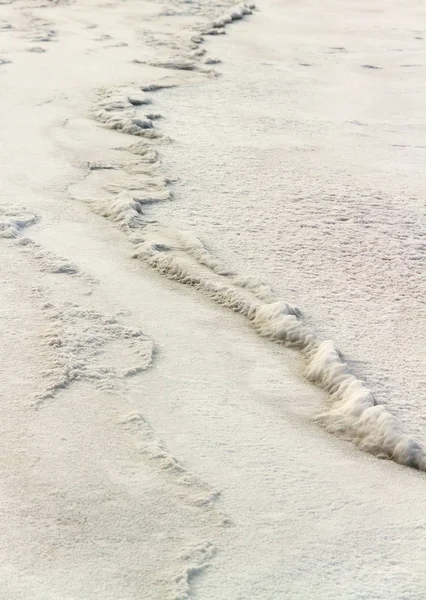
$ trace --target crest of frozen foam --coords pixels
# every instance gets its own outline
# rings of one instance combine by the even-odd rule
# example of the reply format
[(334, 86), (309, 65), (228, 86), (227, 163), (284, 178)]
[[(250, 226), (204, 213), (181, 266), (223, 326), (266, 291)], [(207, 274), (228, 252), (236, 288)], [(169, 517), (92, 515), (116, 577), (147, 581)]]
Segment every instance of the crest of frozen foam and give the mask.
[[(163, 182), (156, 190), (147, 187), (147, 198), (131, 193), (133, 190), (108, 189), (115, 196), (94, 204), (94, 209), (110, 219), (118, 222), (130, 232), (138, 228), (144, 235), (131, 238), (135, 245), (134, 257), (143, 260), (164, 277), (195, 288), (219, 304), (245, 316), (258, 334), (275, 342), (297, 349), (305, 359), (305, 377), (328, 394), (326, 406), (315, 418), (327, 431), (337, 434), (354, 443), (361, 449), (406, 465), (426, 470), (426, 458), (421, 446), (402, 432), (396, 419), (384, 405), (378, 405), (371, 390), (350, 371), (336, 345), (328, 340), (321, 340), (303, 323), (299, 309), (277, 298), (272, 289), (256, 278), (239, 274), (215, 257), (196, 236), (181, 232), (171, 233), (157, 223), (153, 228), (145, 216), (143, 205), (154, 201), (167, 200), (169, 195)], [(177, 84), (168, 82), (155, 83), (141, 87), (143, 93), (113, 89), (103, 94), (94, 110), (94, 117), (108, 128), (145, 139), (127, 149), (156, 164), (151, 176), (159, 178), (158, 157), (153, 145), (165, 140), (149, 116), (136, 113), (136, 108), (152, 101), (149, 95), (157, 90)], [(209, 28), (191, 41), (196, 45), (201, 43), (203, 35), (223, 33), (226, 25), (251, 14), (254, 4), (238, 4), (229, 12), (211, 22)], [(169, 64), (174, 68), (187, 68), (189, 63)], [(197, 51), (190, 59), (194, 60), (205, 53)]]

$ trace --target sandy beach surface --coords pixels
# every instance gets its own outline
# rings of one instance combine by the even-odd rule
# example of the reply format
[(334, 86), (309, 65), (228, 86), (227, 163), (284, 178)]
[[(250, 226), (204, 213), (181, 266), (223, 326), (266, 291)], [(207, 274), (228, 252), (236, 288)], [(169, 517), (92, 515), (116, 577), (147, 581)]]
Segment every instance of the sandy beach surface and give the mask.
[(0, 600), (423, 600), (426, 594), (426, 484), (425, 303), (426, 7), (421, 1), (260, 0), (256, 5), (225, 0), (0, 0), (0, 395)]

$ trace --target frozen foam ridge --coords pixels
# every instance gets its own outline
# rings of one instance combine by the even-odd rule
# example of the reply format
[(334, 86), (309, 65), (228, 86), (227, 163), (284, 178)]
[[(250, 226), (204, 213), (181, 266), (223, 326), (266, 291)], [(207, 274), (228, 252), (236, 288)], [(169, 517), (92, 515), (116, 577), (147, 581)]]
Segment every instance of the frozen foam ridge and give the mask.
[[(351, 374), (341, 354), (333, 342), (321, 340), (301, 321), (301, 311), (283, 300), (277, 300), (272, 291), (268, 295), (266, 286), (254, 280), (240, 276), (212, 257), (199, 240), (182, 234), (180, 247), (159, 242), (147, 241), (139, 244), (134, 256), (141, 259), (165, 277), (197, 289), (219, 304), (245, 316), (258, 334), (275, 342), (300, 350), (305, 362), (304, 376), (328, 394), (327, 406), (314, 419), (328, 431), (353, 443), (361, 449), (382, 458), (387, 458), (404, 465), (426, 471), (426, 455), (421, 445), (402, 432), (396, 419), (384, 406), (377, 403), (371, 390), (360, 380)], [(206, 267), (201, 269), (197, 264)]]
[[(160, 225), (148, 219), (141, 200), (132, 188), (123, 184), (121, 189), (108, 187), (113, 196), (92, 202), (94, 209), (106, 217), (119, 223), (127, 232), (135, 247), (133, 255), (167, 278), (195, 288), (219, 304), (245, 316), (258, 334), (275, 342), (297, 349), (305, 360), (305, 375), (307, 379), (325, 391), (328, 396), (327, 404), (315, 418), (327, 431), (342, 436), (363, 450), (408, 466), (426, 470), (426, 458), (424, 450), (418, 443), (402, 432), (396, 419), (384, 406), (377, 403), (371, 390), (351, 373), (341, 354), (333, 342), (321, 340), (302, 322), (300, 310), (279, 299), (269, 287), (255, 278), (238, 274), (213, 256), (197, 238), (182, 232), (170, 232)], [(107, 127), (132, 135), (144, 137), (144, 141), (127, 148), (145, 160), (144, 155), (151, 156), (156, 166), (151, 173), (159, 188), (150, 190), (150, 196), (157, 201), (168, 200), (167, 181), (160, 182), (156, 152), (149, 147), (164, 140), (147, 115), (140, 115), (141, 107), (150, 102), (150, 93), (176, 84), (169, 82), (142, 86), (138, 91), (109, 90), (100, 97), (93, 116)], [(250, 14), (255, 6), (251, 4), (237, 4), (228, 13), (212, 22), (209, 30), (202, 30), (202, 35), (224, 32), (225, 26)], [(201, 43), (197, 38), (193, 44)]]
[(275, 303), (258, 308), (248, 315), (253, 326), (259, 334), (272, 340), (299, 348), (305, 359), (305, 376), (329, 394), (327, 406), (316, 418), (328, 431), (337, 434), (351, 441), (363, 450), (384, 458), (389, 458), (402, 464), (426, 471), (426, 457), (423, 449), (418, 443), (402, 433), (395, 417), (382, 405), (377, 404), (373, 394), (362, 382), (349, 372), (347, 365), (333, 342), (318, 340), (310, 329), (305, 327), (298, 316), (289, 314), (285, 306)]
[(224, 33), (224, 29), (226, 26), (234, 21), (240, 20), (247, 16), (247, 15), (251, 15), (255, 7), (255, 3), (240, 3), (231, 8), (228, 12), (213, 21), (210, 25), (203, 33), (206, 35), (214, 35), (220, 33)]
[[(139, 89), (111, 89), (102, 91), (92, 111), (92, 115), (94, 119), (101, 123), (106, 127), (126, 134), (143, 137), (147, 139), (154, 139), (163, 138), (164, 136), (154, 128), (152, 121), (146, 114), (141, 114), (141, 109), (145, 106), (151, 104), (151, 99), (143, 92)], [(156, 114), (156, 119), (160, 116)]]
[(9, 206), (0, 207), (0, 238), (17, 238), (20, 234), (22, 230), (38, 221), (37, 215), (23, 208), (16, 208)]

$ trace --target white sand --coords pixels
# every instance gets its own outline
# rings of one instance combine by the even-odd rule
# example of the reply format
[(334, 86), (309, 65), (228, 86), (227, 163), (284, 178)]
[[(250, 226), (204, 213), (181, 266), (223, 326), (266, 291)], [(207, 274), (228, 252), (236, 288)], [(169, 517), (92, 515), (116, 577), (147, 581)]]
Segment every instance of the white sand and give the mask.
[(424, 7), (418, 3), (347, 2), (301, 3), (265, 0), (256, 9), (229, 1), (0, 1), (0, 158), (2, 181), (0, 196), (1, 318), (0, 388), (2, 392), (0, 505), (3, 515), (0, 539), (0, 598), (15, 600), (353, 599), (418, 600), (425, 598), (425, 477), (424, 452), (424, 215), (425, 89), (421, 76), (424, 59)]

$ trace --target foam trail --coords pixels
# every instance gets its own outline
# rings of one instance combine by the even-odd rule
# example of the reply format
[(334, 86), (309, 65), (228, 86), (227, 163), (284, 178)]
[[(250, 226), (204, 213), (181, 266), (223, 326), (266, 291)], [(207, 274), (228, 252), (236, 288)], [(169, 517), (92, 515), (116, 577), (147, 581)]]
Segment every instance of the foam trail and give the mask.
[[(135, 244), (134, 257), (140, 259), (167, 278), (194, 287), (219, 304), (245, 316), (258, 334), (273, 341), (298, 349), (305, 359), (305, 377), (329, 394), (327, 405), (315, 418), (327, 431), (342, 436), (363, 450), (421, 470), (426, 470), (426, 457), (423, 447), (402, 432), (396, 419), (383, 405), (378, 405), (371, 391), (351, 373), (333, 342), (321, 340), (302, 323), (300, 310), (279, 299), (270, 287), (255, 278), (238, 274), (212, 255), (197, 237), (182, 231), (173, 232), (147, 219), (145, 205), (168, 200), (171, 196), (167, 180), (162, 177), (161, 166), (154, 145), (171, 141), (159, 132), (147, 114), (140, 116), (140, 110), (152, 102), (152, 95), (162, 89), (179, 85), (182, 81), (165, 79), (133, 89), (112, 89), (101, 94), (92, 115), (106, 127), (144, 139), (128, 147), (128, 151), (140, 156), (142, 162), (151, 164), (151, 184), (141, 180), (138, 190), (144, 190), (144, 194), (136, 195), (136, 188), (123, 185), (123, 189), (104, 186), (104, 190), (115, 193), (114, 197), (106, 196), (91, 202), (93, 210), (116, 222), (128, 232), (130, 240)], [(252, 13), (254, 4), (238, 4), (227, 13), (200, 30), (200, 35), (189, 38), (195, 49), (202, 41), (204, 35), (224, 33), (227, 25)], [(200, 60), (205, 52), (197, 52), (189, 57), (190, 62)]]
[(165, 277), (196, 288), (219, 304), (245, 316), (258, 334), (273, 341), (300, 350), (305, 360), (304, 376), (329, 394), (328, 404), (324, 410), (314, 418), (328, 431), (341, 436), (357, 445), (362, 450), (420, 470), (426, 470), (426, 458), (424, 450), (418, 443), (402, 432), (396, 419), (384, 406), (377, 403), (372, 392), (350, 372), (340, 353), (333, 342), (321, 340), (301, 320), (301, 310), (281, 300), (265, 302), (252, 299), (239, 281), (245, 281), (214, 259), (201, 243), (192, 245), (188, 253), (196, 256), (198, 260), (222, 278), (228, 278), (229, 282), (217, 281), (199, 274), (183, 259), (170, 253), (165, 245), (146, 242), (139, 245), (133, 256), (140, 258)]
[(206, 266), (217, 274), (232, 278), (233, 283), (238, 286), (250, 290), (254, 295), (263, 300), (272, 300), (277, 298), (271, 288), (253, 276), (243, 276), (233, 271), (224, 263), (213, 257), (203, 244), (200, 239), (193, 235), (186, 232), (177, 232), (176, 236), (183, 246), (186, 251), (201, 264)]

